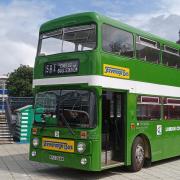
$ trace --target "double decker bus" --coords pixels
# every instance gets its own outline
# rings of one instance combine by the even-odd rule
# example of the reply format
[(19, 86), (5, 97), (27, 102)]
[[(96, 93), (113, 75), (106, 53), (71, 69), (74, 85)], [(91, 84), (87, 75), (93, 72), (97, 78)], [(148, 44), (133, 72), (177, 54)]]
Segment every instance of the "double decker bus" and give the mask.
[(58, 18), (45, 23), (40, 28), (38, 48), (35, 63), (33, 85), (35, 96), (34, 113), (34, 121), (31, 136), (29, 159), (33, 161), (55, 164), (60, 166), (92, 171), (99, 171), (118, 166), (126, 166), (135, 172), (140, 170), (144, 165), (148, 165), (152, 162), (180, 155), (180, 59), (180, 45), (160, 38), (99, 14), (92, 12), (86, 12)]

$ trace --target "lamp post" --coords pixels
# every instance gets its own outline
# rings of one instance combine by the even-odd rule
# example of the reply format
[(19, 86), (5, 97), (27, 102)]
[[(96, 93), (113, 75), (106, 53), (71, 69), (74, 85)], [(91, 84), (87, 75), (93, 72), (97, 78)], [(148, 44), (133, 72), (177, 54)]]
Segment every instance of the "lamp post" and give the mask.
[(5, 81), (1, 82), (3, 83), (2, 86), (3, 87), (2, 90), (2, 110), (4, 113), (5, 108), (4, 108), (5, 94)]
[(180, 29), (179, 31), (179, 41), (178, 39), (177, 44), (180, 44)]
[(6, 89), (6, 84), (7, 76), (0, 76), (0, 87), (1, 91), (0, 96), (1, 106), (0, 111), (3, 112), (5, 111), (5, 100), (7, 96)]

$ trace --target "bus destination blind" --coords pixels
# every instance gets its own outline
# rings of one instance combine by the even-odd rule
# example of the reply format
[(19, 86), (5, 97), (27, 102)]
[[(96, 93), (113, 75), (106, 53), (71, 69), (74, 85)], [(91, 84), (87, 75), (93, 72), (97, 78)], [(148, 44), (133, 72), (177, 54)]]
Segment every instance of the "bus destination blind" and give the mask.
[(63, 75), (75, 73), (78, 73), (79, 69), (79, 60), (72, 60), (70, 61), (64, 61), (54, 62), (46, 63), (44, 67), (44, 75), (47, 76), (54, 76)]

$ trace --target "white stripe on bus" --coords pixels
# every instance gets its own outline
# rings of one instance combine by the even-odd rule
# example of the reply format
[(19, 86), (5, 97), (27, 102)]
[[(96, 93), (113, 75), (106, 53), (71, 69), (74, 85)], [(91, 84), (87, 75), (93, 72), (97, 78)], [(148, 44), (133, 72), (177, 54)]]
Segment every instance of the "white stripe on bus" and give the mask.
[(176, 97), (180, 97), (180, 87), (171, 86), (167, 85), (161, 85), (153, 83), (144, 82), (129, 80), (115, 78), (102, 76), (94, 75), (91, 75), (87, 76), (73, 76), (69, 77), (53, 78), (37, 79), (33, 80), (33, 87), (43, 85), (55, 85), (76, 84), (85, 83), (89, 85), (90, 86), (100, 86), (104, 88), (108, 88), (117, 89), (127, 90), (131, 93), (144, 94), (154, 95), (165, 96)]

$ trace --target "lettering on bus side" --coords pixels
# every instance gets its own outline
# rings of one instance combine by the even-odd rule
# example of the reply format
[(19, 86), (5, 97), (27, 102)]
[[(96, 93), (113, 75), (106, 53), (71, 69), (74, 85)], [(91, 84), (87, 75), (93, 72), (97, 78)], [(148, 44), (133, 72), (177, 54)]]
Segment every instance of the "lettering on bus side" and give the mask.
[(112, 65), (104, 64), (103, 65), (103, 75), (111, 77), (121, 78), (124, 79), (129, 79), (130, 77), (130, 72), (129, 68), (121, 67)]
[(180, 131), (180, 126), (175, 127), (177, 126), (173, 127), (166, 127), (165, 130), (167, 132)]

